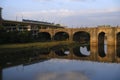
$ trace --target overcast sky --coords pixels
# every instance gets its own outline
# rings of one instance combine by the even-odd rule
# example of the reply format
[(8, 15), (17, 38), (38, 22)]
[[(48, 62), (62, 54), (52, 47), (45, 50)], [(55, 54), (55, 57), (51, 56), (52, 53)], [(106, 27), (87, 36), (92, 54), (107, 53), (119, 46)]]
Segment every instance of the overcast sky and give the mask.
[(16, 20), (16, 16), (17, 16), (17, 20), (22, 20), (22, 16), (25, 19), (29, 19), (42, 21), (46, 21), (50, 22), (59, 23), (63, 25), (65, 25), (69, 27), (81, 27), (90, 26), (105, 25), (114, 25), (112, 26), (120, 25), (120, 0), (0, 0), (0, 7), (4, 8), (2, 13), (3, 19), (12, 20)]

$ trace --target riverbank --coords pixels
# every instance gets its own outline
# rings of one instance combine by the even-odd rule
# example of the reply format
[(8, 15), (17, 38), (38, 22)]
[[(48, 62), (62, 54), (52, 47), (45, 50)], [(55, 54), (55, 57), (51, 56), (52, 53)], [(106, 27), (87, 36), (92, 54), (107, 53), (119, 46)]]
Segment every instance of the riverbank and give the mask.
[[(40, 42), (28, 43), (24, 43), (20, 44), (22, 43), (14, 44), (4, 44), (0, 45), (0, 54), (3, 53), (1, 54), (8, 53), (34, 53), (34, 51), (40, 51), (44, 49), (48, 49), (52, 47), (55, 47), (59, 45), (59, 46), (68, 45), (70, 46), (68, 47), (79, 46), (80, 43), (79, 42), (69, 41), (55, 41), (53, 42)], [(84, 45), (82, 46), (86, 45), (90, 45), (88, 44), (81, 44), (81, 46)]]
[(17, 44), (8, 44), (0, 45), (0, 53), (12, 53), (21, 51), (25, 51), (35, 49), (44, 48), (48, 48), (58, 45), (62, 45), (60, 44), (65, 45), (69, 45), (74, 43), (75, 42), (65, 41), (56, 41), (54, 42), (39, 42), (31, 43)]
[(38, 42), (30, 43), (16, 44), (8, 44), (0, 45), (0, 49), (3, 48), (1, 49), (6, 48), (20, 48), (29, 47), (33, 47), (46, 48), (50, 47), (61, 44), (66, 45), (74, 43), (75, 42), (65, 41), (57, 41), (53, 42)]

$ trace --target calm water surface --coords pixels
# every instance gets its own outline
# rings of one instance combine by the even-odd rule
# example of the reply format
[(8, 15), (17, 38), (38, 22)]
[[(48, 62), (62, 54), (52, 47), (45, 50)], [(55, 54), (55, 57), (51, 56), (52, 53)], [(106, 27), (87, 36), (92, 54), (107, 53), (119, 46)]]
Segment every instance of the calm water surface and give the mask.
[[(18, 65), (16, 67), (15, 65), (4, 68), (0, 71), (0, 78), (3, 80), (120, 80), (120, 64), (114, 63), (101, 63), (89, 61), (74, 60), (62, 59), (49, 59), (42, 61), (37, 60), (37, 61), (32, 62), (28, 63), (29, 62), (29, 58), (28, 56), (34, 56), (32, 55), (25, 54), (27, 55), (27, 57), (21, 58), (16, 60), (20, 61), (20, 64), (16, 64)], [(82, 47), (78, 47), (74, 50), (75, 52), (78, 51), (77, 53), (81, 53), (87, 56), (91, 55), (90, 54), (90, 48), (85, 46), (80, 46)], [(64, 54), (66, 55), (70, 54), (69, 48), (68, 50), (67, 48), (60, 50), (52, 48), (57, 51), (54, 51), (59, 54), (57, 55), (62, 55), (63, 57), (63, 54), (61, 54), (61, 51), (64, 50)], [(8, 64), (12, 64), (10, 62), (5, 61), (7, 65)], [(106, 45), (105, 48), (105, 52), (106, 54), (107, 49)], [(17, 63), (13, 60), (10, 60), (14, 63)], [(37, 54), (33, 55), (36, 57)], [(24, 60), (28, 60), (28, 61), (25, 62)], [(45, 54), (46, 54), (46, 52), (42, 52)], [(24, 62), (21, 62), (22, 60)], [(12, 59), (14, 58), (13, 56)], [(21, 56), (23, 56), (22, 54)], [(7, 57), (9, 58), (9, 56)], [(18, 57), (20, 57), (19, 55)], [(9, 61), (9, 59), (7, 60)], [(16, 58), (16, 55), (15, 56)]]
[(102, 63), (94, 62), (84, 61), (74, 60), (58, 59), (50, 59), (52, 60), (43, 61), (45, 62), (40, 62), (28, 65), (20, 65), (8, 68), (3, 69), (3, 80), (120, 80), (120, 64), (112, 63)]

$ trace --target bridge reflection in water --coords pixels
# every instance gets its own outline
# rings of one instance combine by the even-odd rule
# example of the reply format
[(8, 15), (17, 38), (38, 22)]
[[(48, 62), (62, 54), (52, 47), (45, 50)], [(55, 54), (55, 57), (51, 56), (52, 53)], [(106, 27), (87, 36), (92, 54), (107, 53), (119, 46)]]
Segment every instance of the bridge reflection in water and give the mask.
[(118, 47), (115, 51), (115, 47), (114, 46), (110, 46), (104, 45), (104, 48), (103, 45), (99, 46), (99, 50), (98, 47), (94, 46), (86, 45), (82, 46), (84, 45), (78, 45), (71, 47), (73, 46), (69, 47), (71, 46), (61, 45), (63, 46), (58, 46), (57, 48), (56, 45), (54, 49), (54, 47), (52, 48), (51, 49), (48, 55), (44, 55), (44, 54), (39, 56), (39, 57), (44, 58), (57, 58), (70, 59), (85, 60), (95, 61), (102, 62), (117, 62), (115, 63), (119, 62), (118, 63), (120, 62), (120, 58), (119, 58), (118, 54), (120, 54), (120, 49), (119, 49), (120, 47)]
[(53, 58), (68, 59), (85, 60), (101, 62), (112, 62), (119, 63), (120, 61), (120, 46), (118, 45), (117, 44), (117, 48), (116, 50), (114, 46), (109, 46), (105, 44), (103, 45), (95, 46), (79, 44), (77, 43), (78, 44), (68, 45), (57, 45), (50, 48), (42, 48), (36, 49), (31, 51), (31, 50), (26, 52), (22, 51), (17, 53), (11, 53), (1, 54), (0, 57), (0, 66), (4, 67), (20, 64), (32, 62), (36, 61), (40, 61)]
[[(68, 49), (70, 53), (71, 54), (62, 54), (64, 49), (58, 50), (59, 51), (54, 51), (52, 50), (47, 57), (51, 58), (49, 57), (55, 58), (53, 57), (60, 58), (76, 59), (85, 60), (97, 61), (104, 62), (120, 62), (120, 54), (119, 50), (120, 40), (120, 27), (101, 26), (100, 27), (94, 28), (73, 28), (57, 29), (41, 29), (40, 28), (39, 33), (46, 33), (46, 38), (49, 35), (50, 36), (48, 40), (55, 41), (72, 41), (79, 42), (81, 44), (89, 44), (89, 47), (86, 48), (89, 48), (90, 46), (90, 51), (89, 55), (83, 55), (81, 52), (81, 50), (78, 54), (79, 48), (80, 46), (75, 47), (71, 46), (73, 47), (68, 47)], [(42, 35), (37, 35), (40, 36)], [(46, 39), (47, 41), (47, 38)]]
[(112, 62), (119, 63), (120, 61), (120, 46), (118, 45), (117, 44), (117, 48), (116, 50), (114, 46), (109, 46), (106, 44), (97, 46), (93, 46), (85, 44), (83, 45), (84, 44), (80, 44), (76, 43), (78, 44), (68, 45), (59, 45), (49, 48), (41, 48), (34, 51), (24, 52), (8, 54), (7, 53), (5, 54), (1, 54), (0, 57), (0, 67), (1, 69), (0, 74), (1, 80), (2, 80), (2, 69), (6, 68), (7, 67), (23, 64), (25, 67), (25, 65), (29, 65), (37, 62), (42, 62), (48, 60), (52, 58), (65, 59), (84, 60), (92, 61), (103, 62)]
[[(0, 56), (1, 62), (0, 61), (1, 66), (0, 73), (1, 80), (2, 80), (3, 73), (2, 70), (3, 68), (3, 70), (7, 68), (8, 67), (9, 67), (22, 64), (24, 66), (30, 65), (38, 62), (42, 62), (48, 60), (52, 58), (67, 59), (82, 60), (86, 60), (102, 62), (119, 62), (119, 58), (120, 48), (119, 46), (117, 49), (116, 51), (114, 46), (107, 46), (107, 53), (105, 52), (106, 48), (103, 49), (100, 47), (103, 47), (103, 45), (99, 47), (101, 50), (99, 50), (97, 49), (99, 48), (95, 46), (86, 45), (80, 44), (74, 44), (74, 46), (72, 45), (59, 45), (49, 48), (41, 48), (38, 50), (31, 52), (31, 51), (28, 53), (19, 53), (7, 54), (3, 54)], [(105, 43), (104, 47), (105, 45), (106, 47), (106, 45)]]

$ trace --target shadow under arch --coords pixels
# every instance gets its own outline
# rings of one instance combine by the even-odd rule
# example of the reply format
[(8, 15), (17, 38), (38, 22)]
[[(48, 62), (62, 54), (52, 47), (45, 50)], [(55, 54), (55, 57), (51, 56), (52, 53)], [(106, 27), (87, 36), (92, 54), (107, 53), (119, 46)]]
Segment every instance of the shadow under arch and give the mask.
[(83, 44), (86, 43), (90, 43), (90, 34), (87, 32), (83, 31), (79, 31), (79, 32), (74, 33), (73, 37), (73, 41), (78, 42)]
[(116, 49), (117, 47), (116, 52), (117, 57), (119, 57), (120, 59), (120, 32), (118, 32), (117, 35), (116, 39), (117, 37), (116, 41), (117, 39), (116, 44)]
[(69, 34), (66, 32), (58, 32), (53, 36), (53, 40), (59, 41), (68, 40), (69, 38)]
[(42, 41), (43, 42), (47, 41), (51, 41), (51, 35), (47, 32), (39, 32), (37, 38), (38, 41)]
[(100, 34), (99, 32), (98, 39), (98, 53), (100, 57), (105, 57), (106, 56), (105, 49), (106, 47), (105, 46), (106, 44), (105, 43), (106, 39), (105, 32), (101, 32)]

